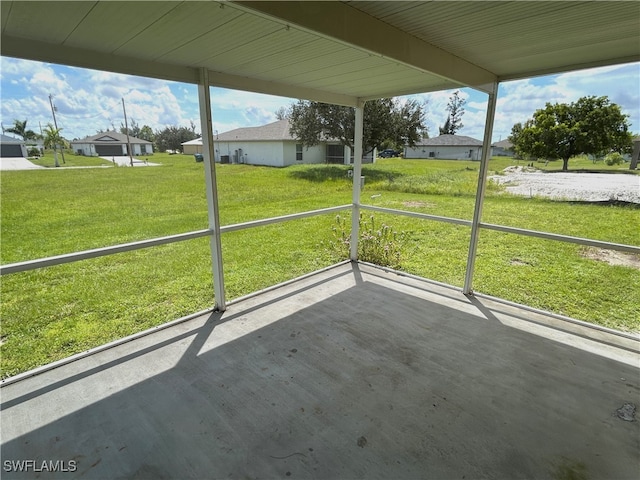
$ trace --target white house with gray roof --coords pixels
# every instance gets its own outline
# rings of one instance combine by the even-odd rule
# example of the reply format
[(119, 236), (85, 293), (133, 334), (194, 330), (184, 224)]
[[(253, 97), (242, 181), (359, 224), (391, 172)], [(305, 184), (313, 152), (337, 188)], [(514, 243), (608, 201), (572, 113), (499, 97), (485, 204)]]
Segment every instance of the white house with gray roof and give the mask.
[(404, 150), (404, 158), (423, 159), (444, 159), (467, 160), (480, 160), (482, 153), (482, 141), (466, 136), (445, 134), (437, 137), (423, 139), (418, 144), (413, 147), (406, 146)]
[[(337, 163), (342, 164), (351, 162), (351, 152), (349, 147), (345, 147), (336, 141), (325, 141), (311, 147), (306, 147), (290, 134), (290, 125), (288, 120), (284, 119), (261, 126), (240, 128), (214, 135), (214, 141), (215, 161), (221, 163), (239, 163), (280, 167), (299, 164)], [(182, 143), (184, 153), (202, 153), (202, 138)]]
[(114, 131), (108, 131), (99, 133), (80, 140), (71, 141), (71, 147), (78, 155), (93, 156), (124, 156), (128, 155), (128, 143), (130, 143), (132, 151), (132, 155), (149, 155), (153, 154), (153, 144), (151, 142), (131, 136), (127, 140), (127, 135)]
[(256, 127), (245, 127), (221, 133), (214, 138), (214, 144), (216, 160), (222, 163), (240, 163), (281, 167), (296, 164), (323, 163), (325, 159), (324, 153), (326, 147), (322, 144), (306, 148), (289, 133), (290, 125), (287, 119)]

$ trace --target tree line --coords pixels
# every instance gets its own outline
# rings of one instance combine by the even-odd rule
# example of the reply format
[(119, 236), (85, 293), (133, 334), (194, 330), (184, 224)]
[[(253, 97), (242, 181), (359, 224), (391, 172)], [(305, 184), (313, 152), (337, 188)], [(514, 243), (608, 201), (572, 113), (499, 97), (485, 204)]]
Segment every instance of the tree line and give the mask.
[[(201, 136), (196, 131), (196, 126), (194, 122), (190, 122), (190, 127), (168, 126), (161, 130), (154, 131), (147, 125), (140, 126), (134, 119), (127, 129), (122, 123), (119, 129), (120, 133), (151, 142), (154, 144), (154, 150), (162, 152), (168, 150), (181, 150), (183, 142), (192, 140)], [(27, 120), (19, 120), (15, 119), (12, 127), (2, 129), (8, 133), (12, 133), (20, 137), (26, 142), (39, 140), (43, 140), (44, 147), (48, 149), (57, 150), (57, 147), (68, 149), (70, 142), (62, 136), (62, 128), (56, 128), (50, 122), (43, 130), (41, 135), (32, 130), (27, 128)], [(98, 130), (95, 133), (104, 133), (115, 130), (115, 128), (110, 129)]]
[[(600, 159), (611, 152), (630, 153), (633, 145), (628, 116), (605, 96), (588, 96), (571, 103), (547, 103), (544, 108), (536, 110), (530, 119), (515, 124), (508, 139), (513, 145), (515, 154), (520, 158), (562, 160), (565, 172), (571, 157), (582, 154), (592, 155)], [(401, 150), (405, 145), (413, 146), (428, 135), (426, 124), (426, 104), (413, 100), (401, 100), (397, 98), (383, 98), (365, 102), (364, 112), (363, 154), (386, 149)], [(290, 133), (305, 146), (313, 146), (328, 138), (338, 140), (342, 145), (354, 148), (355, 114), (354, 108), (305, 100), (301, 100), (287, 108), (281, 107), (275, 114), (278, 119), (289, 119)], [(121, 124), (119, 132), (154, 143), (155, 151), (181, 150), (183, 143), (199, 137), (193, 120), (189, 127), (169, 126), (155, 132), (147, 125), (140, 125), (134, 119), (128, 128)], [(61, 130), (48, 123), (42, 136), (27, 128), (27, 121), (15, 120), (13, 126), (4, 131), (18, 135), (26, 141), (43, 138), (46, 148), (68, 147), (68, 141), (62, 137)], [(447, 120), (439, 129), (439, 134), (456, 134), (462, 127), (465, 101), (456, 90), (449, 99)], [(100, 129), (97, 133), (109, 131)], [(632, 161), (631, 168), (636, 168)]]
[(133, 137), (148, 141), (153, 143), (155, 151), (163, 152), (169, 150), (182, 150), (182, 143), (198, 138), (200, 134), (196, 132), (196, 125), (192, 120), (189, 127), (179, 126), (169, 126), (155, 132), (147, 125), (139, 126), (133, 119), (128, 129), (121, 123), (120, 133), (124, 134), (128, 134)]

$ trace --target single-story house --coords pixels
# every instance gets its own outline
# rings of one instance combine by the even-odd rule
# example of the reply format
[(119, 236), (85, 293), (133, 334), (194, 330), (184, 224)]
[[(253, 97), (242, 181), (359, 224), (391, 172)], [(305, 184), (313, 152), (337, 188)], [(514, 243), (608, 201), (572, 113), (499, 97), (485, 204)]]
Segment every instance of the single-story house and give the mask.
[(182, 153), (190, 155), (199, 154), (203, 153), (203, 147), (202, 138), (198, 138), (182, 143)]
[[(290, 123), (285, 119), (260, 126), (240, 128), (214, 135), (214, 141), (215, 161), (219, 163), (240, 163), (281, 167), (297, 164), (336, 163), (342, 164), (352, 162), (352, 153), (350, 147), (344, 147), (336, 141), (325, 141), (311, 147), (306, 147), (290, 134)], [(184, 154), (202, 153), (202, 138), (182, 143)], [(368, 161), (370, 164), (374, 157), (369, 153)]]
[(430, 158), (464, 160), (480, 160), (482, 153), (482, 141), (466, 136), (445, 134), (432, 138), (425, 138), (413, 147), (405, 146), (404, 153), (404, 158), (418, 158), (425, 159)]
[(130, 136), (128, 142), (127, 135), (113, 131), (107, 131), (79, 140), (71, 141), (71, 147), (78, 155), (93, 156), (125, 156), (129, 154), (127, 144), (131, 143), (132, 155), (149, 155), (153, 154), (153, 144), (149, 141)]
[(505, 156), (514, 157), (515, 153), (512, 143), (507, 139), (494, 143), (492, 146), (494, 156)]
[(21, 157), (25, 158), (28, 156), (26, 147), (25, 142), (21, 139), (16, 138), (2, 134), (1, 133), (0, 140), (0, 158)]

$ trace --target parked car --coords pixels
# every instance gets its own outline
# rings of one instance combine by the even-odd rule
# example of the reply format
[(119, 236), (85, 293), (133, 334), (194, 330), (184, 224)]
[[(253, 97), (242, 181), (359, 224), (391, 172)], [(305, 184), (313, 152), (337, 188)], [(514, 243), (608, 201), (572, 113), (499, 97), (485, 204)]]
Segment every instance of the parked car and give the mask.
[(383, 158), (388, 158), (399, 157), (401, 153), (392, 149), (386, 149), (380, 152), (379, 151), (378, 157)]

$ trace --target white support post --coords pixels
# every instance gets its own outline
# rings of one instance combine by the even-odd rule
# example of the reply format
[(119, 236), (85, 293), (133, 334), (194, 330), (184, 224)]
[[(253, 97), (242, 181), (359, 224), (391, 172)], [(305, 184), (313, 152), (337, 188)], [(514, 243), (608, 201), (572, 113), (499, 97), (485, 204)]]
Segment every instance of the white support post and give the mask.
[(479, 231), (486, 185), (488, 166), (491, 154), (491, 143), (496, 106), (498, 86), (497, 82), (492, 84), (488, 100), (482, 151), (482, 156), (480, 165), (474, 212), (471, 229), (471, 234), (463, 292), (466, 296), (473, 293), (472, 284), (479, 237)]
[(200, 81), (198, 85), (198, 91), (203, 147), (206, 193), (208, 209), (209, 229), (213, 231), (210, 240), (215, 300), (215, 308), (219, 311), (224, 311), (226, 307), (220, 228), (218, 196), (216, 174), (212, 124), (209, 79), (207, 68), (200, 68)]
[(358, 99), (358, 104), (355, 108), (354, 148), (354, 153), (352, 203), (352, 222), (350, 252), (350, 258), (353, 262), (358, 260), (359, 223), (360, 211), (361, 179), (362, 167), (364, 116), (364, 101)]

